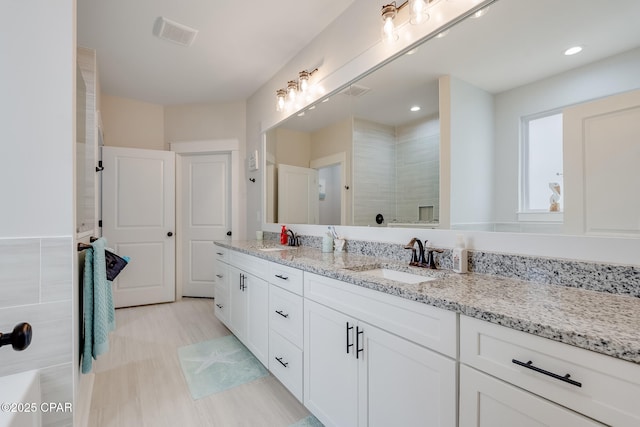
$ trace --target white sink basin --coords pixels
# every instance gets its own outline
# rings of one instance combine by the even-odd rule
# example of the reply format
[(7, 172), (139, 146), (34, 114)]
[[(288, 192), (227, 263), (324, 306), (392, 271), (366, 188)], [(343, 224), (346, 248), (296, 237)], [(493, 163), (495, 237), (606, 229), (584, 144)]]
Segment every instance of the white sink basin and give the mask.
[(419, 283), (432, 280), (435, 280), (435, 278), (404, 272), (383, 268), (376, 268), (378, 269), (365, 270), (361, 272), (364, 274), (396, 281), (408, 284), (412, 284)]
[(286, 247), (270, 247), (268, 248), (257, 248), (261, 251), (270, 252), (275, 251), (280, 251), (289, 249)]
[(31, 409), (37, 409), (30, 412), (24, 411), (24, 406), (15, 412), (0, 411), (0, 427), (41, 427), (41, 410), (40, 405), (41, 401), (39, 371), (35, 370), (29, 371), (7, 376), (0, 377), (0, 402), (5, 403), (18, 403), (23, 404), (28, 403)]

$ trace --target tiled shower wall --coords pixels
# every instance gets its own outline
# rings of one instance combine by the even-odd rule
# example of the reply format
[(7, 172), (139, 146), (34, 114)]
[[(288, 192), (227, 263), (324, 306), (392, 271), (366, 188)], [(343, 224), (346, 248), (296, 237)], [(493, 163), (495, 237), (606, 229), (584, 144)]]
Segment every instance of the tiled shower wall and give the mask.
[(437, 116), (396, 128), (358, 119), (354, 120), (353, 148), (354, 180), (357, 184), (353, 186), (353, 217), (354, 225), (376, 226), (375, 218), (378, 213), (382, 214), (386, 222), (415, 222), (419, 220), (419, 207), (433, 207), (433, 220), (439, 220), (439, 121)]
[(353, 181), (359, 183), (353, 186), (353, 224), (376, 226), (376, 215), (380, 213), (387, 222), (395, 218), (395, 208), (396, 204), (395, 195), (395, 128), (359, 119), (355, 119), (354, 123), (353, 138)]
[[(24, 351), (14, 351), (10, 346), (0, 347), (0, 377), (39, 368), (41, 377), (42, 402), (64, 403), (73, 401), (72, 310), (72, 237), (67, 237), (42, 238), (0, 239), (0, 332), (11, 332), (16, 323), (29, 322), (33, 329), (31, 345)], [(72, 424), (72, 413), (42, 413), (44, 426), (65, 426)]]

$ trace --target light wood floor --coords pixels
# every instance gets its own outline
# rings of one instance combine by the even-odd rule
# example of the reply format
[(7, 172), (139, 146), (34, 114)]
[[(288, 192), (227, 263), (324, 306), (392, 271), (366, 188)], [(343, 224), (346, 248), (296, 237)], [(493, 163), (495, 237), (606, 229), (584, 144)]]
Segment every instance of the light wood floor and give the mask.
[(117, 330), (111, 334), (109, 352), (100, 356), (94, 363), (95, 380), (88, 426), (95, 427), (121, 426), (176, 427), (225, 426), (268, 427), (285, 427), (307, 416), (308, 412), (272, 375), (241, 386), (194, 401), (191, 396), (179, 364), (176, 348), (230, 334), (229, 330), (214, 317), (212, 299), (186, 298), (175, 303), (120, 309), (116, 310)]

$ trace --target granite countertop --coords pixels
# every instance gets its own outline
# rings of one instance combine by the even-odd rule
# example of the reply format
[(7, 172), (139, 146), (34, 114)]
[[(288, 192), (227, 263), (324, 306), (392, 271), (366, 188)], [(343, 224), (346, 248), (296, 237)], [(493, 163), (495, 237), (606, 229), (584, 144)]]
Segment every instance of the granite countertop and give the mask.
[[(457, 274), (449, 270), (431, 270), (413, 267), (383, 258), (344, 253), (323, 253), (317, 249), (306, 247), (284, 247), (273, 241), (223, 241), (215, 244), (264, 259), (368, 288), (435, 306), (487, 321), (635, 363), (640, 363), (640, 298), (605, 293), (556, 285), (550, 285), (485, 274)], [(388, 268), (426, 276), (435, 279), (415, 284), (409, 284), (367, 275), (367, 268)], [(282, 247), (287, 249), (277, 251), (265, 251), (260, 249)]]

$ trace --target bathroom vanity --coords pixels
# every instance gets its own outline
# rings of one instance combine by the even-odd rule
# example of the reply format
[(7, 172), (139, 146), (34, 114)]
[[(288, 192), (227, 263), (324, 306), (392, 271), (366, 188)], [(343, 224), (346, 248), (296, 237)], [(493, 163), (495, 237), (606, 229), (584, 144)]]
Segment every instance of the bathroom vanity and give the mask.
[(380, 425), (488, 426), (527, 425), (533, 420), (547, 426), (640, 425), (640, 412), (636, 401), (640, 391), (640, 300), (636, 298), (483, 274), (458, 275), (450, 271), (415, 268), (394, 260), (347, 253), (323, 253), (311, 247), (286, 248), (271, 242), (217, 242), (218, 277), (215, 306), (216, 315), (322, 423), (328, 426), (369, 426)]

